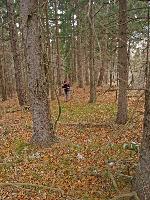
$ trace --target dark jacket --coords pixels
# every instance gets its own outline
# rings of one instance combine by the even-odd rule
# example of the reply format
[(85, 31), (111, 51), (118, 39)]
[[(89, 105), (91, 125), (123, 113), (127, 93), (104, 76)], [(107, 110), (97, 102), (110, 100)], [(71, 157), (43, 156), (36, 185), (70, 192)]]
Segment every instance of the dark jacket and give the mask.
[(63, 83), (65, 84), (61, 87), (64, 88), (64, 89), (67, 93), (70, 89), (70, 84), (68, 83)]

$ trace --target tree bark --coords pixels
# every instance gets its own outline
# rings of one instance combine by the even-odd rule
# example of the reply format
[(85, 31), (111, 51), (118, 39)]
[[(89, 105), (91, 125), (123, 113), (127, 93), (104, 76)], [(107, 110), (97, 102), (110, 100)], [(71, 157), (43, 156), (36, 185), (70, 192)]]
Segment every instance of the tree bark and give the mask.
[(150, 11), (148, 6), (148, 32), (147, 49), (147, 53), (146, 80), (145, 100), (145, 109), (144, 116), (143, 131), (143, 135), (142, 139), (140, 152), (139, 165), (137, 171), (136, 177), (135, 178), (134, 187), (137, 192), (140, 199), (141, 200), (149, 200), (150, 198), (150, 70), (149, 51), (149, 39), (150, 33), (149, 29), (150, 25), (149, 23)]
[(3, 67), (1, 60), (2, 60), (0, 57), (0, 81), (1, 91), (2, 97), (2, 101), (6, 101), (7, 99), (6, 86), (5, 79), (4, 66)]
[(57, 55), (56, 59), (57, 71), (57, 81), (59, 94), (61, 97), (62, 93), (61, 86), (62, 86), (61, 81), (61, 73), (60, 58), (60, 46), (59, 35), (59, 31), (58, 16), (58, 0), (55, 0), (55, 17), (56, 33), (56, 45)]
[(75, 30), (75, 26), (74, 22), (75, 24), (74, 14), (72, 17), (72, 27), (73, 25), (72, 34), (72, 83), (75, 83), (77, 80), (77, 75), (76, 60), (76, 45)]
[(98, 85), (97, 83), (98, 86), (102, 86), (104, 78), (105, 68), (104, 62), (103, 59), (101, 65), (100, 69), (100, 73), (98, 81)]
[(93, 103), (96, 102), (96, 84), (95, 75), (94, 58), (94, 29), (93, 25), (94, 27), (93, 17), (92, 12), (93, 14), (93, 1), (91, 0), (89, 0), (89, 27), (90, 32), (89, 41), (90, 53), (89, 57), (89, 61), (90, 77), (90, 96), (89, 103)]
[(77, 72), (78, 84), (79, 88), (83, 88), (83, 69), (81, 61), (81, 42), (80, 27), (81, 29), (80, 23), (81, 19), (80, 18), (80, 11), (78, 11), (77, 16), (77, 53), (76, 51), (77, 55)]
[(54, 142), (55, 141), (55, 137), (53, 132), (53, 128), (52, 124), (50, 120), (50, 113), (48, 101), (48, 92), (47, 87), (48, 87), (44, 70), (44, 67), (42, 66), (41, 39), (39, 27), (38, 8), (38, 4), (37, 0), (22, 0), (20, 1), (20, 5), (22, 8), (22, 17), (23, 15), (25, 20), (26, 18), (27, 28), (27, 34), (26, 43), (27, 53), (28, 75), (28, 80), (29, 94), (32, 114), (33, 124), (33, 134), (31, 139), (31, 143), (32, 143), (39, 146), (48, 146)]
[(16, 89), (20, 106), (22, 106), (26, 104), (26, 95), (25, 86), (23, 80), (21, 65), (19, 52), (19, 48), (17, 38), (17, 33), (15, 21), (15, 14), (13, 4), (14, 6), (14, 1), (12, 0), (7, 0), (7, 10), (8, 14), (9, 28), (11, 44), (12, 54), (13, 52), (14, 65), (15, 73), (16, 85)]
[(6, 80), (5, 75), (6, 77), (5, 68), (6, 67), (5, 64), (6, 66), (5, 59), (5, 54), (4, 41), (4, 37), (3, 37), (4, 35), (3, 30), (4, 32), (3, 27), (2, 25), (2, 39), (0, 40), (2, 48), (1, 47), (2, 51), (2, 54), (0, 54), (0, 82), (2, 97), (2, 101), (6, 101), (7, 99), (7, 93)]
[(90, 85), (89, 74), (89, 60), (87, 59), (88, 55), (87, 44), (87, 37), (85, 34), (85, 42), (84, 55), (85, 59), (84, 57), (85, 61), (84, 63), (85, 65), (85, 69), (84, 67), (85, 71), (85, 83), (88, 87)]
[(138, 195), (140, 198), (140, 200), (149, 200), (150, 198), (150, 73), (149, 75), (148, 82), (146, 91), (145, 92), (145, 108), (144, 119), (143, 134), (143, 138), (142, 138), (140, 154), (139, 164), (138, 168), (134, 185), (136, 192), (137, 190)]
[(101, 85), (105, 82), (103, 81), (107, 82), (108, 81), (103, 79), (106, 78), (105, 75), (105, 73), (107, 77), (108, 73), (107, 75), (108, 69), (108, 61), (107, 56), (108, 58), (107, 52), (108, 54), (107, 47), (107, 36), (106, 31), (107, 30), (103, 29), (102, 34), (101, 49), (102, 54), (101, 56), (102, 60), (101, 64), (100, 73), (98, 81), (98, 86), (103, 86)]
[(47, 33), (46, 38), (47, 42), (46, 40), (47, 44), (47, 52), (48, 64), (47, 62), (48, 66), (48, 77), (50, 84), (50, 90), (51, 100), (54, 100), (55, 98), (55, 90), (54, 86), (53, 73), (53, 68), (51, 60), (51, 52), (50, 37), (49, 24), (48, 20), (49, 22), (48, 15), (48, 0), (47, 0), (46, 5), (45, 11), (46, 21), (46, 31)]
[(116, 122), (119, 124), (125, 124), (127, 121), (127, 96), (128, 78), (128, 67), (127, 48), (127, 0), (119, 0), (119, 33), (118, 52), (118, 65), (119, 83), (119, 87), (118, 104), (118, 108)]

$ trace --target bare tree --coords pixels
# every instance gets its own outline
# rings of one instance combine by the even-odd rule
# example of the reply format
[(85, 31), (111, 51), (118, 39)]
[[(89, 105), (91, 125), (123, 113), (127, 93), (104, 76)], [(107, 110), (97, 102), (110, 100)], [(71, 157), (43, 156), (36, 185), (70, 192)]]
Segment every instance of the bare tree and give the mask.
[(14, 65), (15, 73), (16, 85), (16, 89), (20, 106), (26, 104), (26, 95), (25, 86), (24, 84), (22, 72), (20, 58), (19, 52), (19, 48), (17, 38), (17, 32), (15, 18), (14, 5), (14, 1), (12, 0), (7, 0), (7, 10), (8, 14), (9, 28), (11, 44), (12, 53), (13, 55)]
[(119, 124), (125, 124), (127, 121), (127, 96), (128, 78), (128, 66), (127, 47), (127, 0), (119, 0), (119, 31), (118, 54), (118, 65), (119, 83), (119, 89), (118, 102), (118, 106), (117, 117), (116, 122)]
[(134, 185), (136, 192), (137, 190), (138, 195), (140, 198), (140, 200), (149, 200), (150, 198), (150, 70), (149, 51), (149, 44), (150, 38), (149, 40), (150, 32), (150, 26), (149, 21), (150, 15), (149, 4), (148, 7), (148, 32), (147, 47), (147, 51), (146, 76), (146, 81), (145, 100), (145, 109), (144, 116), (143, 131), (143, 135), (141, 145), (140, 153), (139, 164), (135, 180)]
[(50, 89), (51, 99), (54, 100), (55, 98), (54, 89), (55, 91), (54, 86), (53, 72), (53, 68), (51, 60), (51, 50), (50, 37), (49, 24), (48, 20), (49, 22), (48, 13), (48, 0), (46, 2), (45, 10), (46, 22), (46, 33), (47, 31), (46, 37), (47, 49), (47, 53), (48, 63), (47, 61), (48, 67), (47, 66), (48, 70), (48, 75), (49, 79), (48, 77), (50, 84)]
[(3, 33), (3, 26), (2, 28), (2, 40), (0, 40), (1, 43), (0, 48), (2, 51), (0, 51), (0, 85), (1, 89), (2, 101), (6, 101), (7, 99), (6, 83), (5, 74), (5, 55), (4, 48)]
[(77, 80), (77, 74), (76, 59), (76, 45), (75, 30), (75, 23), (74, 14), (72, 17), (72, 83), (76, 82)]
[(87, 49), (87, 38), (85, 35), (85, 47), (84, 51), (85, 61), (85, 69), (84, 67), (85, 71), (85, 83), (88, 87), (90, 83), (89, 76), (89, 60), (87, 58), (88, 53), (86, 52), (88, 52)]
[(90, 78), (90, 97), (89, 102), (91, 103), (96, 102), (96, 84), (95, 75), (94, 58), (94, 25), (92, 13), (93, 13), (93, 1), (91, 0), (89, 0), (89, 11), (88, 15), (89, 23), (89, 28), (90, 32), (89, 39), (89, 45), (90, 49), (89, 62)]
[(50, 119), (50, 111), (48, 101), (48, 94), (46, 76), (44, 71), (44, 67), (42, 65), (41, 39), (39, 27), (38, 8), (39, 2), (36, 1), (38, 0), (20, 0), (20, 6), (23, 19), (24, 18), (25, 22), (24, 26), (27, 28), (26, 49), (27, 54), (28, 74), (28, 83), (30, 102), (32, 114), (33, 124), (33, 135), (31, 139), (31, 143), (42, 146), (49, 146), (53, 141), (54, 143), (55, 137), (53, 131), (53, 127), (51, 122)]
[[(107, 75), (108, 67), (108, 60), (107, 56), (108, 58), (107, 53), (108, 52), (107, 45), (108, 36), (107, 38), (106, 28), (105, 30), (102, 26), (101, 30), (102, 28), (102, 34), (101, 49), (101, 54), (102, 54), (101, 56), (102, 60), (101, 62), (100, 73), (98, 81), (98, 86), (102, 86), (102, 85), (104, 81), (107, 82), (107, 76), (105, 77), (105, 73)], [(106, 78), (106, 80), (104, 79)]]
[(78, 84), (79, 88), (83, 88), (83, 67), (81, 61), (81, 56), (82, 58), (81, 51), (81, 29), (80, 31), (81, 27), (81, 19), (80, 14), (81, 16), (80, 10), (78, 7), (77, 18), (77, 41), (76, 43), (77, 47), (77, 52), (76, 50), (77, 56), (77, 72)]
[(58, 0), (55, 0), (55, 17), (56, 33), (56, 47), (57, 55), (56, 59), (57, 69), (57, 80), (59, 95), (63, 94), (62, 93), (61, 86), (61, 72), (60, 57), (60, 46), (59, 31), (58, 16)]
[(2, 101), (8, 100), (7, 99), (6, 86), (5, 75), (4, 70), (4, 66), (2, 64), (2, 60), (1, 62), (2, 58), (0, 56), (0, 84), (2, 97)]

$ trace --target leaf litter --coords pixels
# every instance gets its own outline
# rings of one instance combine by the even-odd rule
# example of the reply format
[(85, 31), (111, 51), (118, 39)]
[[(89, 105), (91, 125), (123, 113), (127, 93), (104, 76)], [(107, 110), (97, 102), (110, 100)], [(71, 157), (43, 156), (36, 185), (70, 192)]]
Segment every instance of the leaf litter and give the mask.
[[(11, 100), (1, 103), (2, 113), (0, 120), (0, 199), (23, 200), (29, 199), (42, 200), (61, 200), (65, 199), (71, 200), (75, 199), (86, 200), (107, 200), (118, 194), (114, 186), (110, 174), (116, 180), (119, 191), (123, 191), (128, 185), (130, 190), (130, 182), (122, 178), (118, 177), (118, 173), (130, 177), (134, 175), (134, 170), (138, 160), (138, 151), (127, 148), (135, 143), (135, 146), (140, 143), (142, 128), (142, 123), (143, 115), (139, 115), (139, 111), (143, 113), (143, 100), (139, 101), (137, 106), (135, 98), (129, 98), (129, 116), (131, 111), (134, 110), (134, 118), (127, 125), (121, 126), (115, 124), (114, 122), (116, 111), (115, 93), (109, 92), (102, 96), (99, 95), (96, 104), (88, 104), (88, 89), (83, 90), (75, 89), (72, 99), (66, 103), (61, 97), (61, 104), (63, 111), (57, 129), (57, 134), (60, 138), (60, 142), (55, 144), (50, 148), (44, 149), (36, 148), (28, 144), (32, 133), (32, 127), (31, 114), (27, 111), (21, 110), (15, 98)], [(90, 126), (92, 127), (80, 126), (84, 123), (91, 123), (101, 124), (106, 123), (110, 125), (103, 127)], [(53, 115), (55, 120), (57, 113), (57, 103), (55, 100), (52, 104)], [(71, 123), (81, 124), (78, 126), (71, 126)], [(134, 109), (136, 104), (136, 109)]]

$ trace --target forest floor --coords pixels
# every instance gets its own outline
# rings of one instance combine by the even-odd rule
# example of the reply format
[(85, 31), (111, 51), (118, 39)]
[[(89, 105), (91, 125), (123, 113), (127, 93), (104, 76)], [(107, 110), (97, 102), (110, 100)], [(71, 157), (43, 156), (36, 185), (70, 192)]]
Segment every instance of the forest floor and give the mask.
[[(21, 110), (17, 102), (16, 98), (0, 103), (0, 199), (21, 200), (46, 200), (106, 200), (111, 199), (115, 196), (130, 192), (130, 180), (134, 174), (134, 170), (138, 160), (138, 149), (136, 145), (140, 143), (142, 128), (144, 97), (140, 97), (140, 92), (129, 91), (129, 122), (125, 125), (119, 125), (115, 124), (116, 106), (115, 92), (105, 92), (99, 87), (98, 92), (97, 104), (88, 104), (89, 92), (85, 89), (74, 89), (70, 102), (64, 102), (63, 96), (60, 100), (61, 101), (62, 113), (57, 128), (57, 136), (60, 138), (59, 142), (46, 149), (37, 148), (28, 144), (32, 134), (32, 126), (31, 115), (28, 110)], [(57, 101), (52, 101), (52, 112), (55, 120), (58, 113), (58, 108)]]

